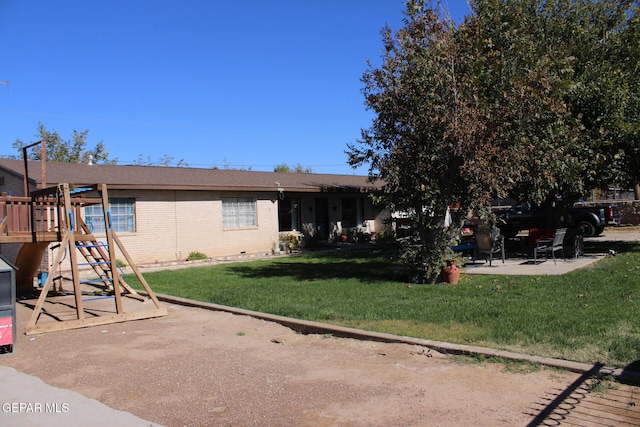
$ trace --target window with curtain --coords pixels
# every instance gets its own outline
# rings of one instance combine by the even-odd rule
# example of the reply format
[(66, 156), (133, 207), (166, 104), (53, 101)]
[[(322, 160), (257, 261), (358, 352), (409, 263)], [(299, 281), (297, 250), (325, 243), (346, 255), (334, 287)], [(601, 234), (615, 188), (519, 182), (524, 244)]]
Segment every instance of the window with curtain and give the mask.
[(232, 228), (257, 227), (257, 215), (256, 200), (253, 198), (226, 198), (222, 200), (222, 208), (223, 228)]
[[(116, 232), (136, 232), (135, 207), (135, 202), (133, 198), (110, 198), (108, 210), (110, 213), (112, 229)], [(94, 233), (105, 233), (105, 224), (102, 206), (98, 204), (84, 207), (84, 221)]]

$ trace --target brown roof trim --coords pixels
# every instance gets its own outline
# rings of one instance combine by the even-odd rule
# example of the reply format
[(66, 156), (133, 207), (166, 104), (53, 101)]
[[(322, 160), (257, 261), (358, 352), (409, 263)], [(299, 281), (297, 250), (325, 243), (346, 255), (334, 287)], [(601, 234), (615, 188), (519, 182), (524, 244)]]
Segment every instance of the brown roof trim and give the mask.
[[(110, 189), (131, 190), (223, 191), (254, 191), (263, 192), (277, 191), (279, 187), (288, 192), (328, 193), (333, 192), (368, 193), (382, 190), (381, 182), (370, 183), (367, 176), (244, 171), (240, 170), (218, 170), (210, 169), (140, 166), (104, 165), (92, 165), (71, 163), (47, 162), (46, 178), (48, 187), (64, 181), (79, 186), (105, 182)], [(0, 159), (0, 168), (17, 177), (22, 177), (24, 173), (24, 163), (19, 160)], [(29, 181), (37, 185), (42, 185), (40, 162), (29, 162)]]
[[(255, 192), (261, 192), (270, 191), (277, 192), (277, 187), (238, 186), (175, 186), (157, 185), (153, 186), (135, 185), (109, 185), (109, 189), (114, 190), (154, 190), (177, 191), (232, 191)], [(362, 193), (369, 193), (379, 189), (371, 188), (339, 187), (286, 187), (284, 192), (309, 193), (353, 192)], [(78, 186), (90, 185), (91, 184), (82, 184)]]

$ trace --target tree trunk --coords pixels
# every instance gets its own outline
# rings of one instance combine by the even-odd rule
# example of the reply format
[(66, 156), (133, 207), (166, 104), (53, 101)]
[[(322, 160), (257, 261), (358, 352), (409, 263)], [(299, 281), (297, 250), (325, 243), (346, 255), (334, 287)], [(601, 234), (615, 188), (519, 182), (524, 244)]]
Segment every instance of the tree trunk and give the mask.
[(640, 200), (640, 184), (636, 184), (635, 187), (635, 192), (634, 190), (635, 196), (635, 200)]

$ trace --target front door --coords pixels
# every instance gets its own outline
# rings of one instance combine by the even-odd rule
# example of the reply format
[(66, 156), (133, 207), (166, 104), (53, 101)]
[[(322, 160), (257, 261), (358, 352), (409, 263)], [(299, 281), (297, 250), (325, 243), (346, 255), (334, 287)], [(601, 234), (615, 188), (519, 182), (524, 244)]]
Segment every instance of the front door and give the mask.
[(329, 213), (328, 198), (316, 198), (315, 201), (316, 223), (316, 227), (318, 235), (321, 239), (325, 240), (329, 238)]

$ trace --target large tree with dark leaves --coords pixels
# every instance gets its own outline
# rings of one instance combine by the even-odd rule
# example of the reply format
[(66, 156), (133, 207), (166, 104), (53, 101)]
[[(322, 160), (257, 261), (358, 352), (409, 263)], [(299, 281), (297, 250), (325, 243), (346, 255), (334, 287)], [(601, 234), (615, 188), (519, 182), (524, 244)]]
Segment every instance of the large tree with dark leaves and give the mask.
[(555, 47), (573, 60), (574, 85), (564, 98), (574, 117), (581, 126), (580, 138), (574, 146), (573, 154), (581, 160), (583, 190), (603, 188), (613, 184), (629, 188), (640, 182), (640, 75), (640, 31), (637, 4), (634, 0), (555, 0), (541, 3), (541, 10), (551, 37), (555, 38)]
[[(531, 200), (540, 202), (568, 188), (581, 187), (581, 163), (571, 149), (580, 137), (581, 125), (566, 103), (566, 97), (573, 87), (572, 58), (548, 40), (544, 16), (539, 13), (539, 3), (526, 0), (482, 0), (471, 2), (472, 14), (457, 27), (422, 0), (407, 1), (405, 26), (394, 34), (389, 27), (383, 30), (384, 54), (381, 67), (370, 67), (363, 77), (366, 106), (376, 114), (371, 127), (362, 131), (362, 138), (348, 149), (351, 165), (369, 164), (371, 178), (382, 178), (386, 184), (384, 199), (391, 208), (410, 216), (414, 234), (403, 243), (402, 259), (415, 270), (419, 281), (434, 282), (462, 221), (472, 211), (480, 215), (494, 196), (505, 196), (513, 192), (526, 193)], [(448, 206), (457, 205), (451, 227), (445, 227), (443, 221)]]
[[(533, 142), (518, 161), (524, 165), (521, 176), (517, 178), (509, 194), (520, 199), (555, 207), (550, 213), (561, 219), (563, 210), (591, 190), (615, 184), (630, 188), (640, 181), (640, 94), (639, 90), (640, 48), (640, 32), (637, 2), (633, 0), (476, 0), (471, 2), (472, 13), (460, 30), (468, 33), (465, 38), (473, 46), (472, 55), (477, 68), (475, 74), (492, 76), (494, 89), (481, 83), (476, 87), (485, 89), (487, 105), (508, 105), (507, 98), (513, 99), (513, 93), (509, 89), (510, 81), (518, 84), (522, 76), (532, 76), (536, 70), (543, 72), (531, 80), (537, 84), (522, 86), (528, 93), (525, 97), (535, 96), (537, 90), (549, 91), (542, 103), (527, 103), (529, 120), (539, 122), (535, 127), (523, 127), (528, 131), (538, 129), (525, 138)], [(502, 133), (512, 110), (509, 106), (496, 120)], [(545, 77), (545, 67), (551, 72)]]

